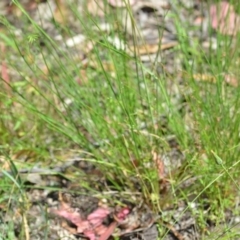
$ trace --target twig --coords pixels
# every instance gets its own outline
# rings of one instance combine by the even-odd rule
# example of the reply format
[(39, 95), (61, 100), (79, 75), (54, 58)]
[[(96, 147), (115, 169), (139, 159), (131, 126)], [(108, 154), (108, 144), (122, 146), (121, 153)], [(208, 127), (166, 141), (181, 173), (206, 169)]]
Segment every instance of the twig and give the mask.
[[(75, 158), (72, 160), (67, 162), (60, 166), (58, 166), (54, 168), (50, 169), (34, 167), (30, 169), (20, 169), (16, 172), (19, 174), (26, 174), (35, 173), (47, 175), (47, 174), (56, 175), (64, 172), (67, 168), (71, 166), (77, 161), (84, 160), (81, 158)], [(4, 175), (1, 171), (0, 173), (0, 177), (3, 177)], [(12, 174), (12, 171), (6, 171), (7, 173)]]

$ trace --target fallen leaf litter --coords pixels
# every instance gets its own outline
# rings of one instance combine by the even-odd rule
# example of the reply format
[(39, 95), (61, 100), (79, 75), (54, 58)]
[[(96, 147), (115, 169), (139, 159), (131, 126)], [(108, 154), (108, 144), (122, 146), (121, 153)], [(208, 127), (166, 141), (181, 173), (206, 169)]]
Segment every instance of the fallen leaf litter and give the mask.
[[(72, 202), (66, 202), (64, 199), (65, 192), (58, 192), (58, 200), (50, 198), (52, 190), (36, 190), (28, 193), (29, 197), (32, 201), (25, 216), (20, 220), (13, 218), (17, 225), (21, 226), (21, 221), (25, 222), (26, 239), (43, 239), (41, 231), (45, 227), (46, 217), (41, 215), (47, 208), (49, 213), (53, 217), (48, 221), (50, 232), (49, 239), (75, 239), (77, 235), (87, 237), (91, 240), (107, 240), (111, 235), (122, 236), (134, 236), (134, 239), (142, 239), (152, 240), (157, 239), (156, 230), (156, 223), (163, 225), (170, 234), (163, 239), (171, 239), (172, 234), (177, 240), (190, 239), (200, 239), (200, 235), (195, 228), (196, 224), (189, 211), (173, 221), (171, 220), (167, 221), (159, 215), (155, 216), (149, 208), (142, 214), (137, 205), (131, 207), (126, 204), (123, 206), (101, 206), (100, 201), (92, 198), (88, 199), (95, 206), (90, 213), (81, 213), (81, 202), (78, 207), (72, 206)], [(160, 1), (160, 5), (151, 1), (128, 1), (134, 11), (138, 12), (138, 24), (143, 36), (150, 42), (145, 43), (140, 41), (139, 46), (135, 46), (129, 41), (128, 51), (130, 55), (137, 53), (142, 61), (149, 61), (149, 54), (156, 58), (157, 52), (177, 47), (178, 43), (173, 27), (173, 23), (171, 19), (167, 23), (161, 40), (158, 37), (158, 27), (163, 18), (164, 13), (174, 8), (174, 4), (170, 7), (168, 1)], [(233, 7), (224, 1), (220, 3), (220, 15), (216, 14), (217, 4), (211, 5), (209, 13), (203, 16), (198, 11), (192, 22), (199, 26), (199, 22), (204, 25), (204, 21), (209, 21), (207, 15), (210, 19), (211, 27), (222, 34), (231, 35), (236, 35), (239, 30), (238, 26), (239, 18)], [(66, 165), (53, 168), (52, 170), (39, 168), (33, 169), (29, 172), (43, 174), (58, 174), (63, 172), (74, 163), (69, 161)], [(164, 170), (164, 161), (153, 152), (153, 159), (158, 169), (160, 179), (166, 183)], [(192, 77), (199, 81), (207, 81), (213, 83), (217, 82), (213, 75), (199, 75), (197, 74)], [(234, 87), (238, 86), (238, 79), (234, 76), (232, 76), (227, 73), (224, 73), (226, 83)], [(9, 83), (9, 77), (6, 64), (2, 61), (2, 78)], [(178, 216), (185, 208), (178, 206), (174, 214), (168, 209), (165, 214)], [(54, 11), (56, 20), (64, 24), (66, 19), (61, 17), (58, 10)], [(3, 11), (4, 13), (21, 14), (11, 6)], [(113, 7), (123, 7), (121, 1), (108, 0)], [(34, 11), (38, 5), (35, 3), (27, 3), (26, 8), (30, 11)], [(121, 48), (121, 42), (117, 39), (109, 39), (116, 48)], [(148, 29), (150, 29), (153, 36), (157, 35), (157, 39), (148, 39)], [(48, 13), (45, 18), (47, 28), (53, 28), (49, 22)], [(86, 39), (80, 35), (78, 38), (79, 44), (83, 44)], [(46, 9), (47, 9), (46, 3), (43, 1), (37, 7)], [(63, 1), (49, 1), (52, 8), (57, 2), (61, 5)], [(83, 59), (86, 54), (82, 54), (81, 60), (86, 60), (86, 64), (94, 66), (89, 60)], [(18, 173), (25, 174), (29, 173), (28, 169), (20, 169)], [(6, 223), (10, 221), (11, 217), (4, 215), (6, 219), (0, 220)], [(148, 10), (158, 17), (157, 21), (146, 11)], [(187, 8), (191, 8), (191, 1), (184, 1)], [(71, 38), (68, 42), (69, 47), (75, 47)], [(6, 205), (0, 205), (1, 212), (5, 212)], [(103, 17), (105, 12), (92, 13)], [(186, 12), (180, 16), (185, 23)], [(36, 232), (34, 221), (40, 226)], [(133, 34), (130, 28), (126, 28), (129, 35)], [(14, 209), (15, 213), (20, 212), (17, 206)], [(227, 13), (231, 15), (227, 21), (226, 19)], [(87, 51), (91, 51), (94, 46), (90, 46)], [(180, 73), (179, 77), (187, 76), (183, 73)], [(187, 224), (183, 227), (179, 222)], [(150, 231), (150, 236), (146, 236), (148, 231)], [(68, 15), (69, 13), (64, 11), (63, 14)], [(189, 34), (194, 36), (194, 31)], [(57, 37), (52, 31), (53, 37)], [(207, 37), (204, 41), (210, 41)], [(125, 21), (126, 26), (130, 26)], [(192, 235), (187, 234), (192, 231)], [(60, 219), (61, 224), (57, 223)], [(95, 144), (102, 145), (99, 142)], [(189, 219), (188, 222), (184, 217)], [(29, 219), (33, 219), (32, 223)], [(35, 218), (39, 215), (38, 219)]]

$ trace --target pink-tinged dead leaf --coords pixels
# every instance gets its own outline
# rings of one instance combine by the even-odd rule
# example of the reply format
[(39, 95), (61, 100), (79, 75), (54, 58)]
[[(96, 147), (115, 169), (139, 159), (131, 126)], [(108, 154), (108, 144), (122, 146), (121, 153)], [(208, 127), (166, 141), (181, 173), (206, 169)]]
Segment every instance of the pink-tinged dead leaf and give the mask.
[(101, 225), (93, 229), (86, 230), (82, 233), (91, 240), (95, 240), (97, 239), (99, 240), (99, 236), (103, 235), (108, 231), (108, 227), (107, 227), (102, 224)]
[(58, 210), (52, 210), (51, 212), (58, 216), (62, 217), (66, 219), (72, 223), (77, 227), (77, 233), (82, 233), (91, 240), (96, 240), (99, 236), (103, 235), (107, 230), (108, 232), (108, 227), (102, 224), (106, 217), (110, 214), (110, 210), (107, 208), (100, 207), (95, 210), (95, 211), (88, 215), (87, 219), (83, 219), (83, 218), (80, 213), (77, 212), (73, 209), (66, 203), (62, 201), (60, 206)]
[(86, 230), (83, 232), (84, 236), (85, 236), (89, 238), (89, 240), (96, 240), (96, 237), (95, 232), (94, 232), (91, 230)]
[(2, 67), (1, 76), (5, 83), (6, 89), (8, 89), (8, 93), (9, 91), (9, 86), (10, 80), (7, 69), (7, 66), (5, 62), (2, 62)]
[(106, 11), (103, 0), (88, 0), (87, 3), (87, 9), (89, 13), (95, 16), (103, 17), (105, 14), (105, 9)]
[(80, 213), (73, 209), (68, 203), (64, 202), (62, 195), (60, 193), (59, 198), (61, 204), (58, 210), (49, 210), (53, 213), (58, 216), (62, 217), (66, 219), (72, 223), (77, 227), (76, 233), (81, 233), (90, 240), (107, 240), (113, 233), (116, 227), (121, 223), (126, 220), (130, 212), (130, 208), (126, 207), (121, 208), (117, 210), (113, 216), (115, 220), (108, 226), (106, 226), (102, 223), (111, 212), (110, 208), (104, 207), (99, 207), (85, 218), (82, 217)]
[(165, 171), (163, 170), (165, 170), (163, 161), (160, 158), (156, 152), (152, 151), (153, 158), (153, 162), (154, 162), (158, 172), (158, 175), (159, 179), (164, 179)]
[(72, 208), (69, 207), (68, 208), (66, 203), (65, 203), (61, 205), (61, 206), (58, 210), (54, 210), (51, 212), (58, 216), (62, 217), (66, 219), (72, 223), (77, 226), (77, 231), (80, 233), (89, 228), (90, 226), (90, 225), (89, 221), (83, 220), (80, 214), (72, 209)]
[(237, 87), (239, 85), (238, 78), (237, 80), (236, 76), (228, 74), (225, 74), (224, 77), (226, 83), (234, 87)]
[(101, 207), (97, 209), (94, 212), (89, 215), (88, 215), (87, 219), (93, 226), (97, 226), (101, 224), (105, 218), (109, 215), (110, 212), (109, 209), (105, 208), (101, 208)]
[[(8, 73), (7, 64), (3, 61), (1, 65), (1, 76), (4, 82), (5, 87), (9, 97), (11, 96), (10, 78)], [(5, 52), (5, 45), (1, 44), (1, 53), (4, 54)]]
[(99, 240), (107, 240), (113, 233), (115, 229), (118, 225), (118, 223), (119, 223), (125, 220), (129, 214), (130, 213), (130, 209), (127, 207), (123, 207), (125, 208), (122, 208), (118, 211), (117, 212), (114, 216), (114, 217), (116, 221), (115, 221), (112, 223), (110, 225), (104, 233), (100, 236)]
[(194, 23), (195, 25), (200, 26), (202, 25), (204, 20), (203, 16), (199, 16), (195, 18)]
[(160, 193), (163, 194), (167, 192), (168, 186), (169, 181), (168, 180), (165, 175), (166, 175), (165, 172), (165, 168), (164, 163), (157, 153), (153, 151), (152, 150), (153, 160), (154, 162), (158, 172), (159, 181), (160, 189)]
[(94, 228), (94, 230), (97, 236), (101, 236), (103, 234), (107, 231), (108, 227), (102, 224)]
[(240, 17), (237, 14), (234, 9), (233, 5), (232, 5), (225, 1), (222, 2), (218, 4), (215, 4), (211, 5), (210, 10), (211, 25), (213, 29), (218, 30), (221, 34), (232, 35), (236, 35), (236, 34), (239, 30)]
[(130, 213), (130, 209), (127, 207), (120, 209), (115, 215), (116, 218), (118, 222), (120, 222), (126, 219), (126, 218), (129, 214)]
[(111, 6), (116, 7), (124, 7), (129, 4), (130, 6), (134, 5), (137, 1), (138, 0), (108, 0), (108, 2)]
[(110, 224), (110, 225), (106, 230), (100, 237), (99, 240), (106, 240), (113, 234), (116, 227), (117, 227), (117, 223), (115, 220), (114, 222)]

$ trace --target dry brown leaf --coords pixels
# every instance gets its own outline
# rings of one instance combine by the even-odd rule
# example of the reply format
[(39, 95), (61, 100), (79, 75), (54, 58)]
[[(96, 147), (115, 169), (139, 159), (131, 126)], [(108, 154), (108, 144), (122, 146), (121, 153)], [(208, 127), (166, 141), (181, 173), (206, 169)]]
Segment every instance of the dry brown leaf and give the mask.
[(138, 0), (108, 0), (108, 2), (111, 6), (116, 7), (124, 7), (128, 4), (131, 6), (135, 4), (137, 1)]
[(164, 50), (175, 47), (175, 46), (179, 43), (174, 41), (174, 42), (165, 43), (160, 45), (160, 46), (157, 44), (146, 44), (138, 46), (130, 46), (129, 48), (131, 53), (135, 52), (139, 55), (146, 55), (156, 53), (161, 50)]
[[(211, 83), (215, 83), (217, 82), (217, 78), (213, 75), (209, 74), (194, 74), (191, 76), (184, 72), (183, 77), (186, 77), (184, 76), (192, 78), (196, 81), (201, 81)], [(224, 79), (225, 83), (233, 87), (237, 87), (239, 85), (237, 77), (233, 74), (224, 74)]]
[(70, 12), (67, 6), (66, 5), (64, 0), (55, 0), (56, 8), (53, 15), (54, 15), (54, 17), (55, 21), (63, 25), (66, 25), (67, 24)]
[(103, 0), (88, 0), (87, 7), (88, 12), (93, 15), (96, 16), (103, 17), (105, 14), (105, 8)]

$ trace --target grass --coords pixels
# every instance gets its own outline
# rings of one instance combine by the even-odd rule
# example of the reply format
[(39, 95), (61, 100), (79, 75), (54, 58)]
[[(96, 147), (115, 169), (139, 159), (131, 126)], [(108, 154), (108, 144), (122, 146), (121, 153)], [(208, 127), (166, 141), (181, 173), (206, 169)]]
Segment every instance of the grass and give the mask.
[[(15, 175), (11, 175), (5, 171), (5, 177), (0, 180), (2, 191), (2, 204), (6, 201), (4, 196), (9, 193), (9, 186), (12, 196), (24, 194), (25, 189), (17, 180), (17, 168), (31, 168), (37, 165), (44, 167), (54, 166), (58, 161), (66, 161), (70, 156), (84, 153), (84, 158), (98, 165), (104, 172), (112, 189), (119, 191), (141, 192), (141, 199), (148, 203), (155, 212), (162, 212), (167, 206), (176, 204), (181, 201), (198, 204), (198, 212), (194, 213), (202, 232), (206, 228), (208, 220), (220, 224), (224, 219), (224, 210), (233, 208), (238, 195), (239, 165), (239, 87), (232, 87), (225, 83), (224, 74), (236, 71), (235, 63), (238, 59), (239, 35), (235, 39), (217, 34), (217, 49), (203, 50), (197, 39), (193, 45), (188, 33), (188, 27), (174, 15), (179, 44), (171, 50), (181, 61), (181, 69), (174, 69), (173, 74), (164, 71), (160, 74), (156, 70), (156, 64), (153, 60), (150, 66), (143, 65), (137, 53), (137, 33), (136, 22), (131, 21), (134, 36), (135, 52), (131, 55), (126, 48), (127, 36), (121, 24), (122, 12), (105, 11), (110, 27), (109, 31), (101, 30), (98, 18), (86, 13), (81, 15), (73, 4), (66, 7), (80, 27), (86, 39), (82, 44), (93, 49), (85, 52), (88, 62), (84, 63), (81, 53), (85, 48), (74, 54), (64, 48), (65, 40), (76, 34), (65, 20), (55, 21), (56, 28), (64, 39), (58, 42), (42, 29), (40, 25), (33, 20), (17, 1), (13, 1), (21, 11), (21, 20), (24, 24), (21, 35), (16, 34), (16, 28), (4, 18), (0, 19), (4, 27), (0, 36), (5, 52), (1, 59), (5, 64), (9, 75), (9, 79), (2, 76), (0, 98), (1, 102), (0, 131), (1, 135), (0, 142), (3, 156), (8, 159), (1, 162), (15, 168)], [(184, 158), (183, 164), (166, 177), (170, 183), (170, 189), (162, 192), (157, 169), (153, 154), (159, 155), (158, 161), (168, 158), (173, 166), (179, 158)], [(207, 75), (215, 79), (214, 83), (196, 80), (196, 73)], [(184, 181), (196, 177), (194, 184), (186, 188), (180, 187)], [(79, 171), (67, 175), (72, 181), (78, 181)], [(115, 36), (124, 43), (118, 47), (110, 42)], [(167, 55), (159, 49), (159, 55), (163, 58)], [(227, 231), (220, 239), (225, 239), (229, 236)], [(133, 13), (128, 9), (129, 19)], [(174, 158), (174, 151), (180, 155)], [(207, 207), (208, 214), (203, 214)]]

